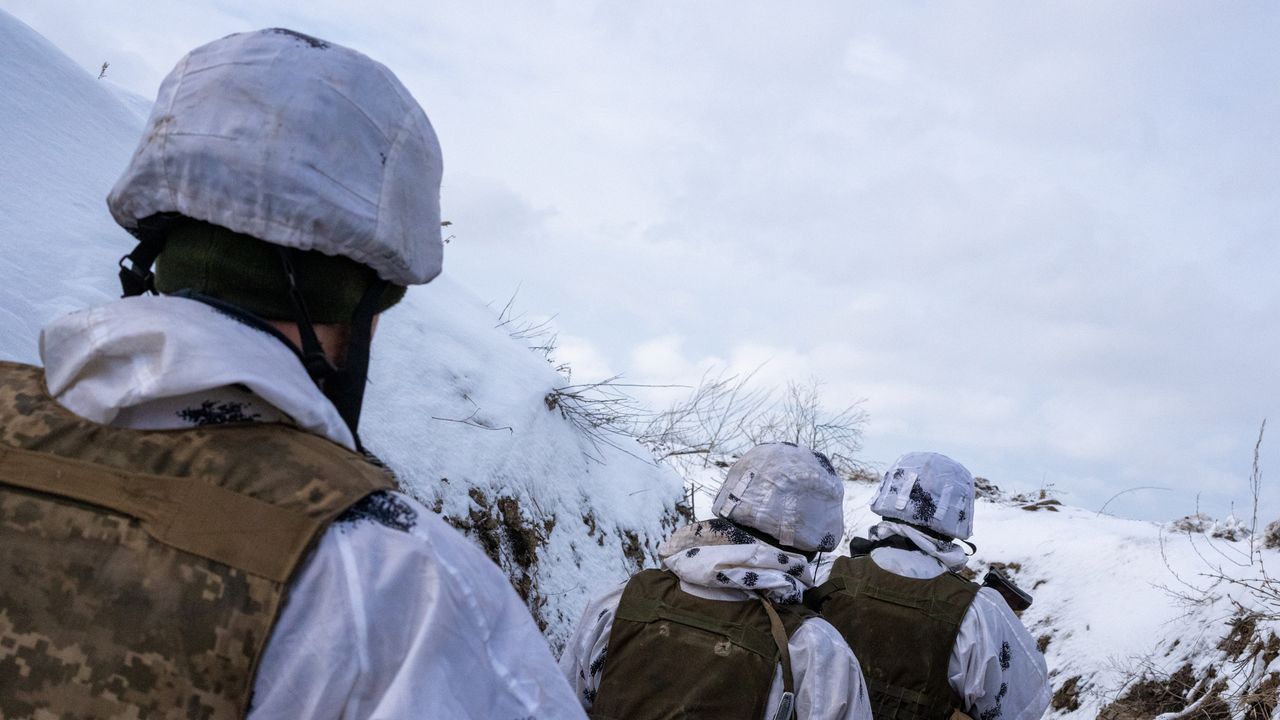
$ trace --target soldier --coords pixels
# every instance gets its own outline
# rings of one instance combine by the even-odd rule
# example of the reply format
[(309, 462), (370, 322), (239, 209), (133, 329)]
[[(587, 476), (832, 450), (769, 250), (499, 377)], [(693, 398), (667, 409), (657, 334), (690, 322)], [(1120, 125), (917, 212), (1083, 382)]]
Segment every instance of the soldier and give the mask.
[(138, 150), (107, 200), (113, 217), (140, 240), (121, 265), (126, 299), (57, 319), (41, 335), (42, 368), (0, 363), (0, 717), (401, 718), (571, 718), (583, 715), (522, 603), (489, 558), (422, 505), (395, 490), (393, 478), (361, 450), (358, 429), (371, 336), (378, 319), (411, 285), (430, 282), (441, 270), (439, 199), (442, 155), (423, 110), (387, 68), (352, 50), (292, 31), (275, 29), (230, 36), (191, 51), (164, 81)]
[(811, 563), (816, 553), (833, 549), (843, 531), (843, 485), (825, 456), (791, 444), (766, 444), (752, 449), (733, 465), (712, 506), (717, 518), (681, 527), (658, 549), (664, 570), (645, 570), (590, 604), (561, 658), (561, 666), (592, 718), (756, 718), (822, 720), (871, 720), (858, 661), (834, 628), (801, 605), (803, 591), (812, 585)]
[(968, 562), (964, 550), (952, 541), (971, 537), (974, 508), (974, 480), (964, 466), (938, 453), (908, 453), (887, 472), (870, 508), (885, 520), (871, 527), (867, 539), (854, 538), (850, 557), (841, 557), (828, 567), (829, 577), (806, 597), (809, 604), (840, 630), (863, 663), (875, 720), (937, 720), (961, 712), (982, 720), (1031, 720), (1042, 716), (1050, 699), (1045, 661), (1029, 634), (996, 589), (976, 585), (954, 574)]

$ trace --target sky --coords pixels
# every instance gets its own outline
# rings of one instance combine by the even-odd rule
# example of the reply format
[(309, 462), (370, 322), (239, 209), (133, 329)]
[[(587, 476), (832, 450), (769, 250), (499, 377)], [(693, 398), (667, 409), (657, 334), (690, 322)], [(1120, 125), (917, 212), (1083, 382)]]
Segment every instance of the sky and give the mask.
[(1066, 502), (1097, 510), (1121, 490), (1107, 512), (1161, 520), (1194, 512), (1249, 514), (1252, 449), (1264, 417), (1274, 422), (1262, 452), (1264, 519), (1280, 517), (1280, 291), (1274, 277), (1280, 265), (1280, 53), (1280, 8), (1264, 2), (908, 3), (281, 2), (0, 0), (0, 7), (35, 28), (92, 73), (108, 62), (106, 80), (151, 99), (163, 75), (191, 48), (232, 32), (282, 25), (355, 48), (390, 66), (425, 107), (445, 148), (444, 216), (452, 222), (445, 270), (499, 309), (510, 299), (531, 319), (551, 317), (575, 382), (621, 373), (632, 383), (692, 385), (707, 371), (750, 372), (763, 386), (816, 379), (830, 408), (861, 401), (869, 416), (863, 460), (881, 469), (911, 449), (942, 451), (1005, 488), (1050, 488)]

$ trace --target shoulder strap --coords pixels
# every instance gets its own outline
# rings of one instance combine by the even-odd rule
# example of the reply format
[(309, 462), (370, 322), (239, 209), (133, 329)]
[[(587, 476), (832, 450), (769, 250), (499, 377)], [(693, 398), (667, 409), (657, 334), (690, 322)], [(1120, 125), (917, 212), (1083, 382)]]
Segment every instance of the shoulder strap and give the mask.
[(823, 583), (806, 591), (804, 598), (806, 606), (820, 613), (824, 602), (833, 594), (847, 589), (848, 585), (845, 567), (852, 559), (848, 557), (837, 557), (833, 563), (828, 579)]
[(784, 692), (777, 711), (773, 720), (791, 720), (794, 703), (795, 692), (794, 679), (788, 642), (788, 635), (782, 621), (772, 603), (761, 594), (759, 598), (769, 618), (772, 638), (778, 650), (782, 671), (783, 686)]
[(144, 531), (156, 541), (186, 552), (280, 582), (288, 582), (292, 569), (306, 552), (315, 530), (315, 519), (200, 480), (134, 473), (43, 453), (0, 446), (0, 484), (53, 494), (102, 507), (138, 520)]
[(287, 582), (324, 527), (346, 509), (374, 491), (394, 488), (392, 476), (345, 448), (295, 428), (274, 424), (232, 424), (181, 430), (137, 430), (93, 423), (66, 409), (48, 394), (42, 368), (0, 361), (0, 484), (86, 503), (134, 518), (151, 539), (167, 546), (279, 582)]

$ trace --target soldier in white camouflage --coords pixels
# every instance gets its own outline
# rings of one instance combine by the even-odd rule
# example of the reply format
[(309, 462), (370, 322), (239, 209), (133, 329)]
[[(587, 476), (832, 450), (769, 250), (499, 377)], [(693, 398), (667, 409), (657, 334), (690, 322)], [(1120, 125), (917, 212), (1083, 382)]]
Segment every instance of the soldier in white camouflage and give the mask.
[(40, 337), (43, 368), (0, 362), (0, 718), (575, 718), (583, 715), (523, 603), (482, 551), (397, 487), (390, 473), (362, 449), (358, 427), (372, 335), (379, 316), (402, 297), (408, 285), (427, 283), (440, 272), (440, 147), (425, 113), (389, 69), (352, 50), (292, 31), (275, 29), (230, 36), (191, 51), (163, 82), (138, 150), (107, 200), (112, 214), (139, 242), (120, 265), (126, 299), (59, 318)]
[(1033, 720), (1042, 716), (1048, 705), (1050, 693), (1045, 659), (999, 590), (975, 584), (958, 575), (969, 559), (957, 541), (966, 542), (973, 533), (975, 488), (973, 477), (963, 465), (940, 453), (914, 452), (901, 456), (885, 474), (870, 509), (883, 519), (869, 529), (867, 538), (853, 538), (849, 555), (821, 568), (818, 586), (809, 592), (806, 600), (840, 631), (861, 658), (870, 693), (872, 711), (877, 720), (917, 720), (970, 717), (976, 720)]
[(835, 628), (801, 604), (803, 592), (813, 585), (813, 560), (818, 554), (833, 550), (843, 532), (843, 483), (825, 456), (791, 443), (770, 443), (754, 447), (733, 464), (711, 507), (716, 517), (679, 528), (658, 548), (663, 568), (645, 570), (590, 603), (562, 655), (560, 664), (591, 718), (733, 718), (775, 720), (870, 720), (872, 716), (858, 660)]

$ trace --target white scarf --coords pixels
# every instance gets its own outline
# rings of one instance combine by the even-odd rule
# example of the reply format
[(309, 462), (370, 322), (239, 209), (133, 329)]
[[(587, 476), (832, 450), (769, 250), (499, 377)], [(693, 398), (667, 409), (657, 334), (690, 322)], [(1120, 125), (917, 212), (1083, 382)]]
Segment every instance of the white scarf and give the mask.
[(937, 540), (916, 529), (901, 523), (886, 521), (872, 526), (868, 532), (868, 539), (874, 542), (897, 535), (908, 539), (922, 552), (938, 560), (950, 571), (957, 571), (966, 565), (968, 558), (963, 548), (951, 541)]
[(726, 520), (714, 519), (694, 523), (680, 528), (659, 547), (659, 555), (664, 566), (688, 584), (713, 589), (734, 589), (749, 593), (757, 593), (776, 603), (795, 604), (800, 602), (804, 591), (814, 584), (813, 568), (807, 558), (796, 553), (787, 552), (761, 541)]

